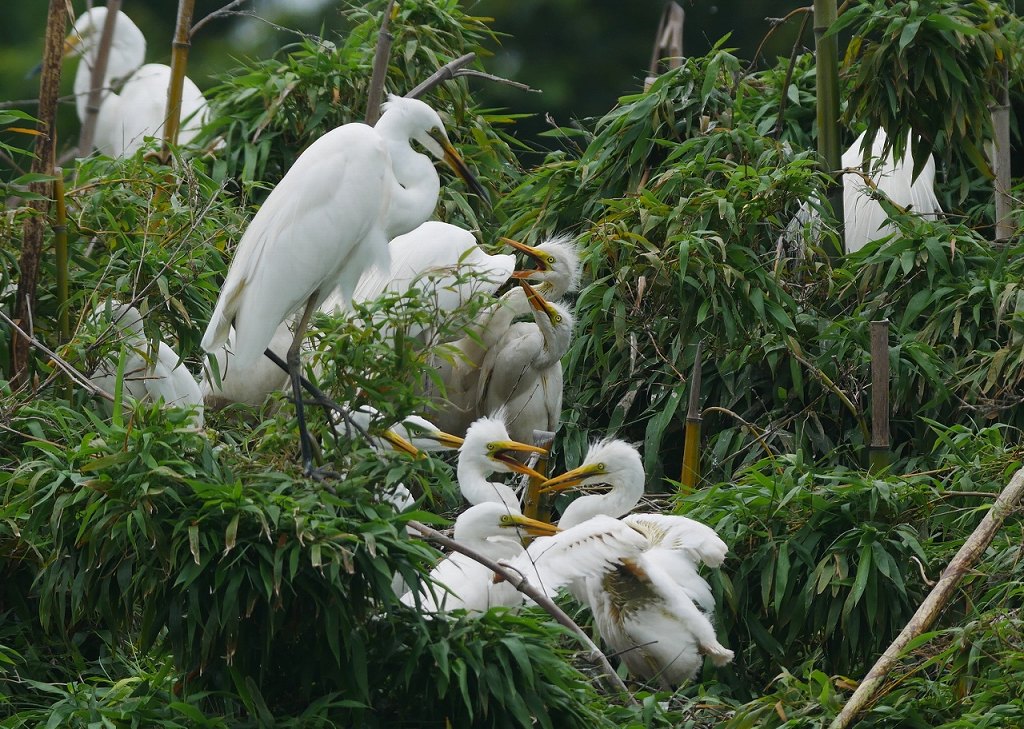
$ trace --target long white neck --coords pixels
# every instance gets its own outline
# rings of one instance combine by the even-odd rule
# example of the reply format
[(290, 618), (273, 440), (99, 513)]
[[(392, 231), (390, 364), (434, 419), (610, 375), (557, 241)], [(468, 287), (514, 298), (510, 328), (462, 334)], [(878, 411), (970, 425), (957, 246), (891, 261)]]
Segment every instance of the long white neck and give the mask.
[(568, 351), (571, 341), (572, 320), (567, 311), (560, 311), (563, 315), (562, 321), (557, 325), (553, 325), (546, 312), (534, 311), (534, 318), (543, 339), (543, 347), (532, 363), (537, 370), (543, 370), (556, 364)]
[(460, 458), (457, 470), (457, 477), (462, 495), (469, 502), (474, 505), (486, 502), (494, 502), (503, 503), (511, 510), (517, 514), (520, 510), (519, 501), (510, 487), (502, 483), (487, 481), (487, 475), (477, 462), (465, 458)]
[(386, 231), (389, 239), (412, 231), (433, 215), (440, 191), (440, 179), (430, 158), (412, 148), (408, 134), (404, 133), (389, 121), (389, 116), (385, 113), (374, 127), (385, 141), (390, 156), (393, 175), (397, 184), (393, 188), (386, 220)]
[[(119, 18), (114, 30), (114, 36), (109, 51), (107, 66), (101, 85), (100, 105), (112, 92), (110, 86), (125, 80), (143, 64), (145, 56), (145, 40), (140, 31), (133, 25), (129, 26), (130, 22)], [(75, 95), (76, 110), (80, 121), (85, 119), (88, 103), (88, 96), (92, 86), (92, 70), (95, 65), (98, 48), (99, 32), (97, 32), (84, 50), (77, 68), (73, 87)]]
[(578, 497), (566, 507), (559, 522), (560, 529), (566, 529), (586, 521), (598, 515), (605, 515), (618, 518), (624, 515), (636, 506), (643, 494), (644, 488), (643, 473), (638, 475), (632, 474), (617, 481), (609, 492)]

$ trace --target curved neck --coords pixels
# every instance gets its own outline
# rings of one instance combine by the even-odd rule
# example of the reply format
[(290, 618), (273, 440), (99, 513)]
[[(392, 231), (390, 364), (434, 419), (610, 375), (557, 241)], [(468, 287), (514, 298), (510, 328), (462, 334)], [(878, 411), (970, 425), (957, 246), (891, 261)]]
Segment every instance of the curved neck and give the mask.
[(567, 506), (559, 522), (559, 528), (566, 529), (600, 515), (605, 515), (618, 518), (624, 515), (636, 506), (643, 494), (644, 489), (643, 476), (637, 477), (631, 476), (615, 483), (608, 493), (580, 496)]
[(562, 321), (557, 327), (551, 323), (550, 319), (544, 311), (534, 311), (534, 318), (543, 339), (543, 347), (534, 360), (533, 365), (539, 370), (546, 369), (558, 363), (569, 349), (570, 341), (571, 322), (564, 314)]
[(474, 505), (486, 502), (494, 502), (503, 503), (510, 509), (518, 513), (520, 509), (519, 502), (511, 488), (503, 483), (487, 481), (487, 475), (479, 465), (460, 457), (457, 469), (457, 479), (459, 483), (461, 493), (467, 501)]
[(440, 180), (432, 162), (429, 157), (413, 149), (409, 135), (402, 132), (389, 122), (389, 117), (385, 113), (374, 128), (384, 140), (390, 156), (392, 172), (397, 183), (393, 188), (386, 222), (388, 238), (393, 238), (411, 231), (433, 216), (440, 190)]

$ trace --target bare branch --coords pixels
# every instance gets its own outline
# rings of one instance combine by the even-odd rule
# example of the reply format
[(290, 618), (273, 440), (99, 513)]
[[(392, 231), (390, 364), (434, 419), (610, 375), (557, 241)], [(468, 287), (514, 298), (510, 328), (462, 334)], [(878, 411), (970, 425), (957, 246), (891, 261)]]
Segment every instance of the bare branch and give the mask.
[(543, 93), (542, 90), (533, 88), (526, 84), (508, 79), (495, 75), (473, 69), (461, 69), (453, 73), (455, 77), (467, 76), (480, 78), (511, 86), (524, 91), (536, 93)]
[(107, 4), (107, 12), (104, 22), (99, 42), (91, 71), (90, 84), (85, 110), (85, 117), (82, 121), (78, 145), (87, 155), (92, 149), (98, 115), (101, 104), (101, 95), (107, 91), (105, 81), (110, 49), (121, 4), (121, 0), (109, 0)]
[(471, 52), (451, 61), (443, 66), (405, 95), (408, 98), (418, 98), (436, 86), (443, 81), (454, 78), (457, 71), (461, 69), (475, 60), (476, 54)]
[(389, 0), (384, 12), (378, 37), (372, 69), (371, 81), (369, 86), (365, 121), (367, 125), (373, 126), (379, 118), (384, 85), (393, 37), (389, 29), (390, 20), (395, 0)]
[(231, 11), (244, 4), (247, 0), (231, 0), (233, 1), (205, 16), (194, 24), (192, 26), (189, 32), (189, 39), (191, 39), (203, 26), (212, 21), (220, 18), (235, 14)]
[(586, 659), (600, 671), (600, 679), (610, 692), (620, 694), (628, 698), (629, 703), (636, 703), (625, 685), (612, 668), (604, 654), (583, 630), (542, 591), (532, 585), (519, 572), (490, 559), (474, 550), (415, 520), (410, 520), (407, 524), (425, 536), (453, 551), (458, 552), (480, 563), (507, 581), (518, 590), (531, 598), (560, 624), (575, 634), (586, 648)]

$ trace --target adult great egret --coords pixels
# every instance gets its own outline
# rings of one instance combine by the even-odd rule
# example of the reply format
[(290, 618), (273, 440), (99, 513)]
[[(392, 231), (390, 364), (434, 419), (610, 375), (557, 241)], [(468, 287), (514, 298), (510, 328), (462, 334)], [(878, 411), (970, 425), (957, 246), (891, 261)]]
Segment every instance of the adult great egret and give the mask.
[(349, 300), (361, 275), (370, 268), (389, 268), (388, 239), (420, 224), (433, 212), (439, 189), (439, 178), (430, 159), (410, 146), (414, 140), (439, 159), (444, 158), (481, 196), (486, 196), (448, 140), (443, 124), (436, 112), (419, 100), (390, 96), (375, 127), (353, 122), (327, 132), (306, 149), (276, 186), (246, 229), (235, 253), (201, 346), (210, 354), (226, 343), (232, 325), (234, 329), (233, 357), (243, 371), (249, 369), (262, 355), (280, 324), (301, 309), (287, 357), (299, 423), (305, 471), (312, 472), (312, 456), (301, 403), (299, 349), (312, 314), (336, 287), (344, 301)]
[(478, 401), (481, 412), (492, 412), (500, 408), (505, 409), (509, 432), (513, 440), (532, 441), (534, 430), (556, 431), (560, 416), (563, 385), (561, 359), (569, 349), (574, 321), (567, 307), (547, 301), (525, 281), (520, 281), (534, 314), (534, 322), (514, 322), (488, 351), (480, 367)]
[[(146, 41), (141, 31), (125, 13), (118, 11), (112, 34), (108, 63), (103, 81), (93, 146), (100, 153), (113, 157), (128, 156), (143, 145), (145, 137), (161, 135), (166, 117), (167, 98), (171, 75), (170, 68), (163, 64), (144, 64)], [(74, 82), (76, 108), (80, 122), (85, 120), (89, 93), (92, 86), (91, 77), (107, 13), (106, 7), (93, 7), (78, 17), (64, 44), (64, 57), (81, 56)], [(180, 118), (184, 122), (179, 132), (178, 142), (183, 145), (188, 144), (205, 124), (208, 113), (207, 102), (195, 83), (186, 77), (183, 86)], [(117, 93), (110, 89), (118, 86), (121, 90)], [(91, 150), (80, 150), (84, 155)]]
[(520, 463), (513, 455), (518, 452), (547, 454), (542, 448), (511, 440), (504, 422), (502, 413), (479, 419), (470, 426), (460, 449), (457, 470), (457, 478), (462, 495), (473, 505), (489, 502), (502, 503), (509, 513), (518, 513), (520, 509), (519, 501), (512, 489), (504, 483), (488, 481), (488, 477), (495, 473), (520, 473), (544, 480), (542, 475)]
[[(523, 594), (507, 582), (494, 582), (494, 573), (479, 562), (457, 551), (441, 561), (430, 573), (430, 581), (436, 585), (431, 592), (423, 588), (419, 593), (409, 592), (402, 596), (401, 603), (411, 606), (418, 606), (425, 612), (436, 612), (460, 609), (483, 612), (495, 606), (517, 607), (523, 603)], [(557, 530), (552, 525), (525, 517), (517, 510), (511, 511), (500, 502), (483, 502), (467, 509), (456, 518), (453, 535), (455, 541), (494, 561), (514, 559), (524, 552), (523, 541), (524, 533), (539, 535), (552, 534)]]
[[(203, 400), (197, 383), (176, 352), (161, 340), (157, 342), (154, 356), (150, 354), (149, 343), (144, 332), (141, 313), (134, 307), (113, 302), (105, 302), (97, 306), (88, 319), (91, 325), (112, 326), (118, 331), (125, 354), (123, 381), (123, 393), (134, 400), (148, 402), (162, 402), (165, 408), (193, 408), (192, 423), (197, 429), (203, 426)], [(105, 360), (89, 378), (92, 383), (109, 393), (113, 393), (116, 385), (118, 361), (114, 356)]]

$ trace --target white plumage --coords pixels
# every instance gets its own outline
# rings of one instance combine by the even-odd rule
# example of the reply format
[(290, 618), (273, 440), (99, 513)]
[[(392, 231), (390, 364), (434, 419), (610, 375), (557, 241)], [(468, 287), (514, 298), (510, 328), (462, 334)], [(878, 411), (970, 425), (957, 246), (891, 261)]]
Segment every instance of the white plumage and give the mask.
[(516, 460), (514, 453), (547, 452), (534, 446), (510, 440), (502, 415), (498, 413), (493, 416), (479, 419), (466, 431), (465, 439), (460, 449), (457, 471), (457, 477), (461, 493), (467, 501), (474, 505), (486, 502), (502, 503), (510, 513), (518, 513), (520, 509), (519, 500), (512, 489), (504, 483), (490, 481), (489, 477), (495, 473), (519, 473), (543, 479), (543, 476), (528, 468)]
[[(203, 403), (198, 385), (176, 352), (168, 345), (161, 341), (156, 342), (155, 352), (151, 353), (144, 331), (141, 314), (136, 308), (116, 303), (98, 305), (89, 318), (91, 324), (116, 327), (121, 346), (125, 351), (123, 393), (131, 399), (147, 402), (162, 402), (164, 407), (193, 408), (192, 422), (197, 427), (203, 427)], [(115, 391), (118, 360), (116, 354), (101, 363), (90, 379), (94, 384), (110, 394)]]
[[(171, 69), (163, 64), (143, 64), (147, 44), (142, 33), (126, 14), (119, 11), (115, 22), (96, 124), (93, 146), (100, 153), (115, 157), (130, 155), (144, 144), (145, 137), (161, 136), (167, 113), (167, 98), (171, 75)], [(92, 73), (107, 12), (106, 7), (94, 7), (79, 17), (65, 43), (65, 55), (80, 55), (81, 59), (76, 72), (74, 87), (77, 111), (80, 121), (84, 121)], [(186, 77), (182, 89), (181, 120), (178, 141), (181, 145), (189, 144), (206, 122), (208, 109), (206, 100), (196, 85)]]

